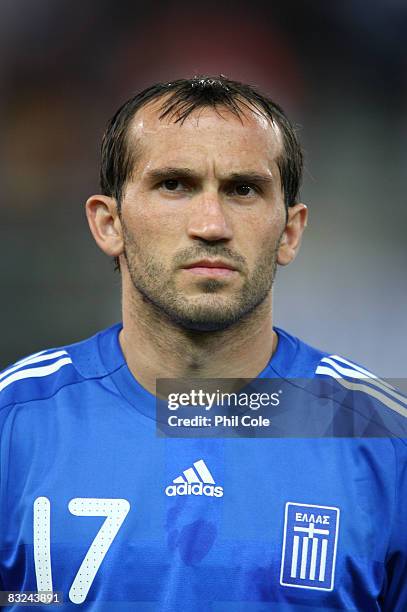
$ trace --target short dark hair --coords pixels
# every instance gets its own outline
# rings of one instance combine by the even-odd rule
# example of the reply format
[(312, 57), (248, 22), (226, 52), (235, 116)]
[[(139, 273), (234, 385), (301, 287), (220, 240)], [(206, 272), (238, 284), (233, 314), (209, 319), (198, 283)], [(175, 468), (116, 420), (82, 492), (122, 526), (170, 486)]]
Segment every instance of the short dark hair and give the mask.
[(190, 79), (181, 79), (170, 82), (154, 84), (131, 98), (120, 107), (109, 122), (103, 137), (101, 152), (101, 160), (100, 183), (103, 194), (116, 199), (119, 210), (125, 184), (132, 174), (135, 160), (135, 151), (130, 148), (127, 138), (129, 126), (136, 112), (148, 102), (166, 96), (159, 119), (169, 116), (182, 123), (194, 110), (206, 107), (213, 107), (216, 111), (220, 107), (225, 107), (241, 119), (245, 108), (255, 112), (259, 112), (280, 128), (283, 141), (283, 150), (277, 162), (279, 169), (286, 208), (293, 205), (298, 201), (303, 169), (303, 153), (294, 129), (281, 107), (269, 97), (250, 85), (231, 80), (221, 74), (219, 77), (203, 76), (196, 76)]

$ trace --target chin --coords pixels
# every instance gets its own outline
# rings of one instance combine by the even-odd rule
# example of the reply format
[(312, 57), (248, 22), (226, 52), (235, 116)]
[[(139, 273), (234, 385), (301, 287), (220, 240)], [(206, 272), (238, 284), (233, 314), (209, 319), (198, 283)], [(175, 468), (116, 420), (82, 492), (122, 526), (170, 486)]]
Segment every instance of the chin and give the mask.
[(236, 321), (227, 321), (204, 320), (206, 321), (198, 320), (178, 320), (177, 322), (179, 326), (186, 330), (200, 332), (209, 332), (222, 331), (232, 326)]
[(193, 331), (206, 332), (222, 331), (237, 323), (242, 317), (242, 313), (228, 313), (229, 316), (225, 316), (227, 312), (227, 308), (217, 308), (216, 311), (206, 311), (202, 308), (192, 308), (182, 312), (178, 311), (167, 312), (167, 314), (174, 323), (187, 330)]

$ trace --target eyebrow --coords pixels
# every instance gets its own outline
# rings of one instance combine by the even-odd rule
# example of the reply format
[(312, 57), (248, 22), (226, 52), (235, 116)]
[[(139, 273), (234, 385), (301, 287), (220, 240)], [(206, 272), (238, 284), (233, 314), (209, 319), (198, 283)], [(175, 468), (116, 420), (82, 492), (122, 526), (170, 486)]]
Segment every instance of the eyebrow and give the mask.
[[(164, 167), (151, 170), (146, 173), (145, 178), (152, 182), (159, 182), (167, 179), (182, 178), (193, 180), (197, 180), (201, 179), (201, 175), (186, 167)], [(251, 182), (267, 184), (268, 183), (272, 183), (274, 179), (272, 175), (249, 171), (241, 171), (237, 172), (234, 172), (221, 178), (220, 180), (226, 182)]]

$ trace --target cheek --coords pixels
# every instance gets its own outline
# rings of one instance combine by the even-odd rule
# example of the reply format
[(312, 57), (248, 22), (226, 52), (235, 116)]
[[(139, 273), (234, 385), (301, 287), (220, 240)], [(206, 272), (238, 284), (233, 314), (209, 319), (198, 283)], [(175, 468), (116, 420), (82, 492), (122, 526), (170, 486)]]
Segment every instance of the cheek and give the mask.
[(182, 227), (182, 220), (178, 212), (171, 209), (171, 207), (163, 208), (162, 206), (159, 208), (144, 200), (142, 205), (128, 207), (125, 216), (123, 215), (124, 220), (128, 229), (135, 238), (139, 238), (144, 244), (152, 244), (157, 248), (171, 238), (175, 238)]
[(277, 248), (281, 234), (284, 228), (284, 217), (281, 215), (274, 215), (272, 218), (265, 215), (259, 219), (256, 219), (248, 217), (237, 227), (235, 235), (237, 239), (238, 248), (242, 253), (246, 252), (248, 258), (255, 262), (263, 254), (267, 252), (273, 251)]
[(264, 239), (266, 244), (273, 250), (277, 248), (284, 230), (285, 229), (286, 219), (285, 207), (281, 206), (273, 215), (264, 222), (262, 230)]

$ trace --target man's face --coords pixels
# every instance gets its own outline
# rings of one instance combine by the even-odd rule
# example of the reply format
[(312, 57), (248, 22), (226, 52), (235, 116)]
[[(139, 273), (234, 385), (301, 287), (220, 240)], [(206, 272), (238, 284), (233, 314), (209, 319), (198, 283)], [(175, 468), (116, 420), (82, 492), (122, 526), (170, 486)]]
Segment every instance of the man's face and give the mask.
[(221, 117), (211, 108), (198, 109), (182, 123), (175, 123), (169, 119), (159, 120), (160, 100), (138, 111), (130, 129), (128, 144), (137, 143), (137, 159), (132, 178), (126, 185), (121, 208), (124, 248), (121, 264), (127, 267), (132, 286), (160, 311), (165, 313), (172, 321), (186, 329), (208, 331), (225, 329), (253, 311), (269, 297), (276, 266), (277, 249), (285, 224), (285, 209), (277, 161), (282, 146), (280, 132), (268, 120), (247, 110), (241, 120), (226, 109), (220, 108)]

